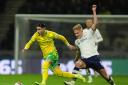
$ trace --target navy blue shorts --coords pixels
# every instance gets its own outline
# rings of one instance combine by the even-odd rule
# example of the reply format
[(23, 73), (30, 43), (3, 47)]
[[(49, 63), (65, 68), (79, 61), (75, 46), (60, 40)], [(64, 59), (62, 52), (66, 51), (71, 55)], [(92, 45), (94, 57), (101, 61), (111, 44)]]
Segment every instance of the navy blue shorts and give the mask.
[(86, 68), (91, 68), (98, 71), (98, 70), (103, 69), (104, 69), (103, 65), (101, 63), (100, 57), (98, 55), (94, 55), (96, 56), (93, 56), (89, 58), (84, 58), (80, 59), (84, 62), (85, 62), (86, 66)]

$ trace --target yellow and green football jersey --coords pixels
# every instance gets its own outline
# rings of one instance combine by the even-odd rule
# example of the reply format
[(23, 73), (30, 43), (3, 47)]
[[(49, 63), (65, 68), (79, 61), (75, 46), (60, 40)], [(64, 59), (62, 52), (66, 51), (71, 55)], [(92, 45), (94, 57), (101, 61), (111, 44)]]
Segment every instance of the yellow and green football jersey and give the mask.
[(54, 39), (58, 39), (62, 41), (67, 45), (69, 45), (69, 43), (64, 36), (63, 36), (52, 31), (44, 30), (46, 31), (42, 34), (44, 35), (41, 35), (37, 32), (35, 32), (33, 36), (31, 38), (27, 44), (26, 44), (24, 49), (29, 49), (29, 48), (33, 42), (37, 41), (42, 51), (44, 58), (45, 58), (51, 53), (58, 53), (55, 51), (57, 51), (55, 46), (54, 43)]

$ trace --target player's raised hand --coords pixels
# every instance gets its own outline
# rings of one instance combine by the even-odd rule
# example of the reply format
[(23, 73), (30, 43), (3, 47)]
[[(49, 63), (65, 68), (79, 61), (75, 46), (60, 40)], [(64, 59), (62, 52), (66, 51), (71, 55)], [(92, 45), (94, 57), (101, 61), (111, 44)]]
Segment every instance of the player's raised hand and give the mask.
[(92, 11), (96, 11), (97, 6), (96, 5), (92, 5)]

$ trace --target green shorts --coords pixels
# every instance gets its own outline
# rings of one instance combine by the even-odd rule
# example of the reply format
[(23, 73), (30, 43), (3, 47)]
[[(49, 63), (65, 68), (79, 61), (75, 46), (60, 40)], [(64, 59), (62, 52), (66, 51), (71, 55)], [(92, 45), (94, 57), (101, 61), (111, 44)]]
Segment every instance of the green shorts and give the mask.
[(52, 62), (50, 66), (50, 70), (52, 70), (52, 72), (57, 65), (58, 67), (58, 53), (56, 52), (52, 52), (48, 54), (48, 55), (44, 60)]

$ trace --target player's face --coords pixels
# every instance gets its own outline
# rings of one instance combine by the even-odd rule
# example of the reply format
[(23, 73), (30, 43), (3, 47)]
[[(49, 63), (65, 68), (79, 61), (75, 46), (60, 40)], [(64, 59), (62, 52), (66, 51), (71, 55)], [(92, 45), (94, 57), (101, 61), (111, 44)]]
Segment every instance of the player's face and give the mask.
[(91, 19), (89, 19), (85, 21), (85, 23), (88, 29), (89, 28), (92, 26), (93, 22)]
[(37, 27), (37, 32), (40, 34), (44, 33), (45, 29), (46, 28)]
[(76, 37), (76, 38), (80, 38), (82, 35), (83, 30), (81, 29), (76, 29), (75, 28), (74, 33)]

